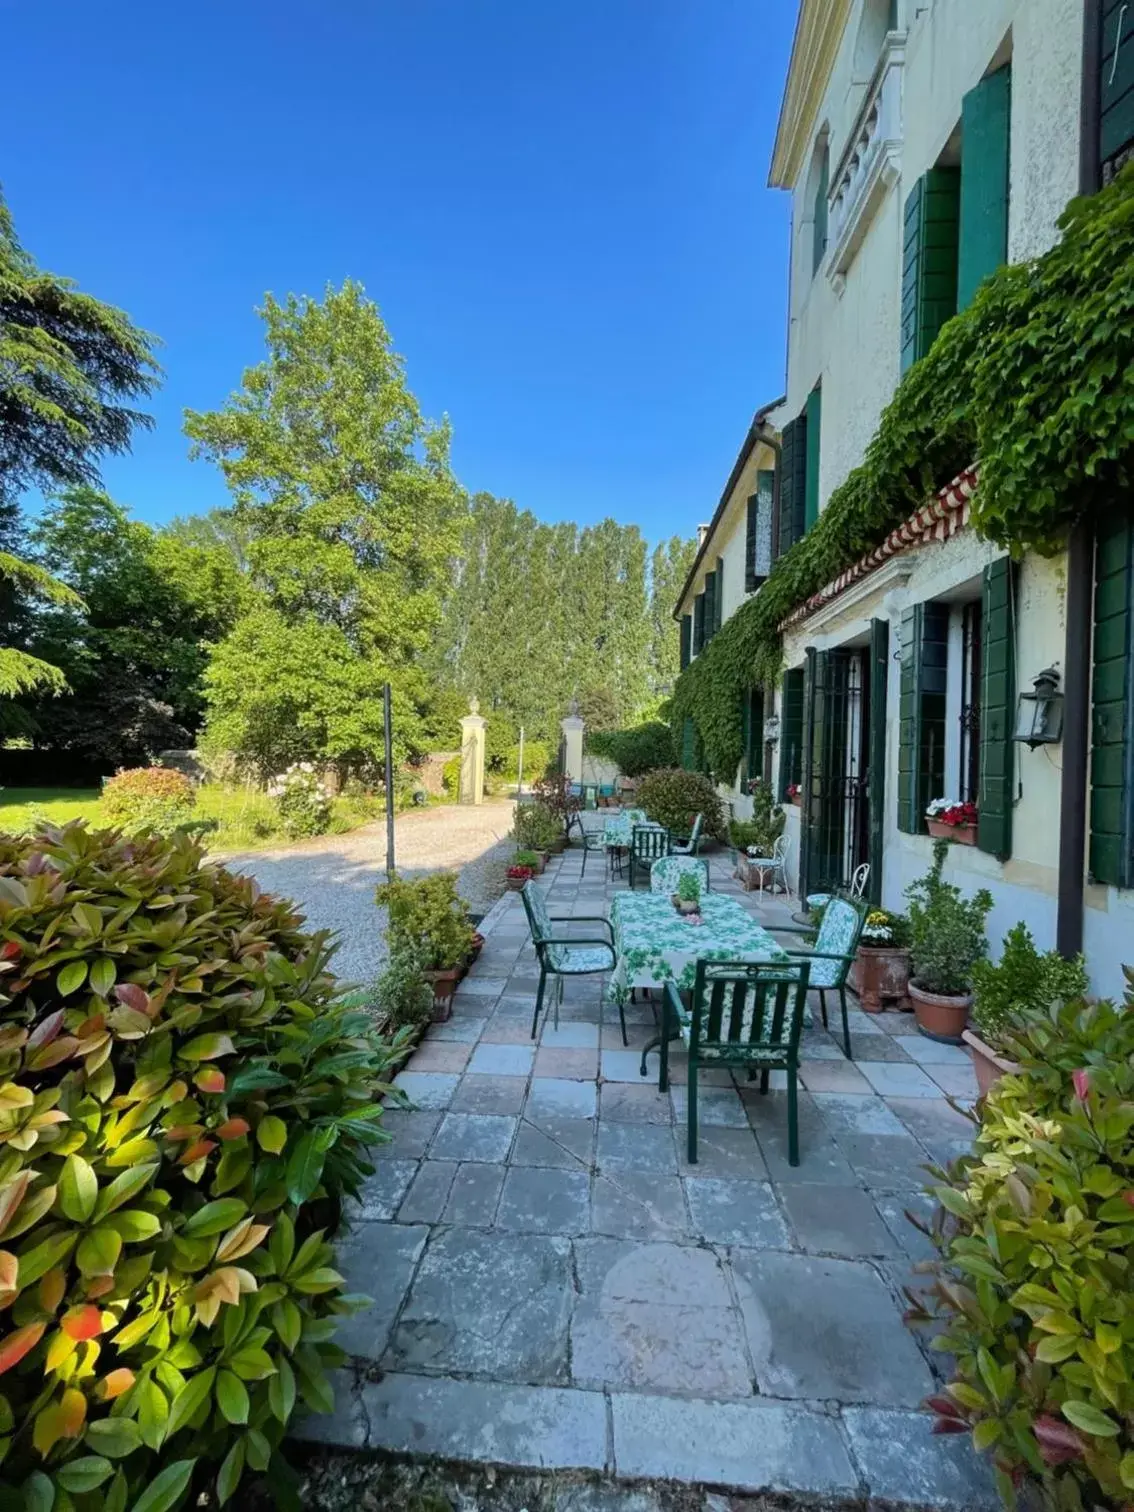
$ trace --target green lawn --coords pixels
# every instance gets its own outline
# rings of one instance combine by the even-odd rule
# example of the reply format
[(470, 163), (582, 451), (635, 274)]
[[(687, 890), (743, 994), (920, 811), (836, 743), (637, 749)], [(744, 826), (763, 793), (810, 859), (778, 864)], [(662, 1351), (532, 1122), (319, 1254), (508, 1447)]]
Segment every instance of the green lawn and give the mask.
[[(277, 827), (276, 805), (263, 793), (251, 787), (227, 787), (209, 783), (199, 788), (194, 818), (217, 821), (217, 829), (205, 836), (208, 847), (215, 850), (239, 850), (265, 848), (287, 842)], [(21, 832), (31, 827), (39, 817), (59, 825), (81, 817), (96, 826), (103, 822), (99, 792), (95, 789), (43, 788), (1, 788), (0, 793), (0, 832)], [(342, 833), (377, 818), (382, 811), (377, 800), (341, 797), (334, 800), (330, 833)]]

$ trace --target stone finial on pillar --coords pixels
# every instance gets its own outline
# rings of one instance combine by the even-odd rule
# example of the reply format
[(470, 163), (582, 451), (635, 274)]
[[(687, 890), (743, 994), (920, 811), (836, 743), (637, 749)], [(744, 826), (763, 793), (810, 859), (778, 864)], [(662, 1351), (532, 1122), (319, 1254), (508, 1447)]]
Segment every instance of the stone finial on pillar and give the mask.
[(479, 714), (479, 701), (475, 697), (470, 700), (470, 712), (460, 720), (462, 736), (458, 801), (462, 804), (480, 805), (483, 801), (484, 786), (486, 734), (486, 719)]

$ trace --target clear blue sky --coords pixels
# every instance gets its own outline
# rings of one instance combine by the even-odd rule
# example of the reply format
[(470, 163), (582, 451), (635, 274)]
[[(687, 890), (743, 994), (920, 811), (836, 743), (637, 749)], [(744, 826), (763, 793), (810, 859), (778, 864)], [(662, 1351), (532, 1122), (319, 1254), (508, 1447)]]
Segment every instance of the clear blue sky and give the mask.
[(783, 391), (788, 199), (765, 186), (796, 6), (778, 0), (201, 0), (189, 5), (58, 0), (4, 8), (5, 89), (0, 97), (0, 175), (21, 240), (43, 265), (120, 306), (161, 338), (166, 381), (153, 406), (158, 428), (103, 470), (109, 491), (152, 522), (226, 502), (219, 473), (187, 458), (181, 411), (218, 405), (263, 352), (255, 306), (265, 291), (312, 293), (352, 275), (380, 305), (425, 413), (452, 417), (455, 469), (465, 486), (509, 496), (546, 519), (637, 521), (650, 539), (691, 529), (713, 509), (754, 408)]

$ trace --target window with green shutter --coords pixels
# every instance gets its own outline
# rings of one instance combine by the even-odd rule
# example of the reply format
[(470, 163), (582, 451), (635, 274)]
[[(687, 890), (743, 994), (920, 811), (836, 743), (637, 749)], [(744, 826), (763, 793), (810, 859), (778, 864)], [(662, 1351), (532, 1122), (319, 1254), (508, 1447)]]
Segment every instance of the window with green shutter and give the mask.
[(889, 622), (873, 618), (871, 625), (870, 660), (868, 685), (869, 691), (869, 740), (868, 809), (870, 871), (868, 887), (869, 900), (879, 907), (881, 903), (884, 855), (885, 801), (887, 754), (887, 695), (889, 668)]
[(763, 691), (758, 689), (746, 689), (742, 693), (741, 721), (742, 725), (743, 755), (741, 774), (741, 782), (761, 778), (763, 774)]
[(901, 369), (903, 373), (928, 351), (941, 327), (957, 310), (957, 272), (960, 172), (954, 167), (931, 169), (916, 183), (907, 198), (904, 215), (901, 303)]
[(689, 613), (681, 616), (680, 627), (680, 670), (685, 670), (691, 659), (692, 617)]
[(780, 505), (778, 555), (782, 556), (805, 532), (806, 524), (807, 452), (807, 416), (806, 411), (784, 427), (782, 439)]
[(772, 513), (774, 498), (775, 472), (769, 469), (757, 472), (757, 490), (747, 501), (745, 576), (745, 592), (754, 592), (767, 578), (771, 565)]
[(712, 639), (717, 627), (717, 580), (715, 572), (706, 573), (704, 585), (703, 636), (703, 644), (707, 645)]
[(1008, 233), (1011, 67), (1007, 65), (982, 79), (963, 99), (957, 271), (957, 309), (966, 309), (981, 282), (1007, 260)]
[(801, 784), (804, 698), (804, 672), (802, 668), (785, 670), (782, 680), (780, 704), (780, 752), (779, 797), (783, 802), (788, 786)]
[(725, 565), (723, 557), (718, 557), (716, 572), (716, 619), (715, 628), (718, 633), (722, 626), (724, 618), (723, 609)]
[(948, 605), (927, 600), (903, 611), (901, 622), (898, 793), (898, 828), (907, 833), (923, 833), (925, 808), (933, 798), (944, 796), (945, 743), (945, 710), (948, 642)]
[(828, 236), (828, 203), (830, 158), (828, 145), (824, 143), (822, 147), (813, 208), (813, 274), (818, 271), (826, 251)]
[(853, 655), (842, 648), (822, 652), (808, 647), (806, 666), (801, 805), (800, 896), (816, 890), (831, 891), (845, 885), (844, 865), (847, 813), (845, 774), (847, 769), (848, 695)]
[(694, 602), (692, 640), (692, 656), (698, 655), (702, 649), (704, 644), (705, 616), (705, 595), (704, 591), (696, 596)]
[(822, 389), (817, 384), (808, 397), (806, 408), (806, 464), (804, 529), (809, 530), (819, 518), (819, 486)]
[(980, 848), (1005, 860), (1011, 853), (1014, 794), (1015, 639), (1014, 566), (1006, 556), (985, 567), (982, 577), (981, 624), (980, 761), (979, 813), (977, 843)]
[(1134, 510), (1111, 509), (1100, 516), (1096, 552), (1096, 577), (1094, 614), (1089, 869), (1094, 880), (1124, 889), (1134, 886)]
[(1103, 182), (1108, 184), (1127, 159), (1134, 144), (1134, 5), (1122, 0), (1103, 0), (1100, 90), (1099, 157), (1103, 170)]

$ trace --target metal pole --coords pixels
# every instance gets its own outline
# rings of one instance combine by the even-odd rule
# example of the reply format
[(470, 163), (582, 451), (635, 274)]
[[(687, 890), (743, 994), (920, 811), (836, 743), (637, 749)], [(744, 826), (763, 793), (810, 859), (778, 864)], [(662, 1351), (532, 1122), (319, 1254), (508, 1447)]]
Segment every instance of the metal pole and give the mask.
[(517, 796), (522, 795), (523, 783), (524, 732), (524, 727), (521, 725), (519, 731), (518, 774)]
[(386, 875), (392, 879), (395, 869), (394, 789), (391, 685), (386, 681), (383, 692), (384, 739), (386, 811), (386, 830), (387, 834), (386, 857)]

